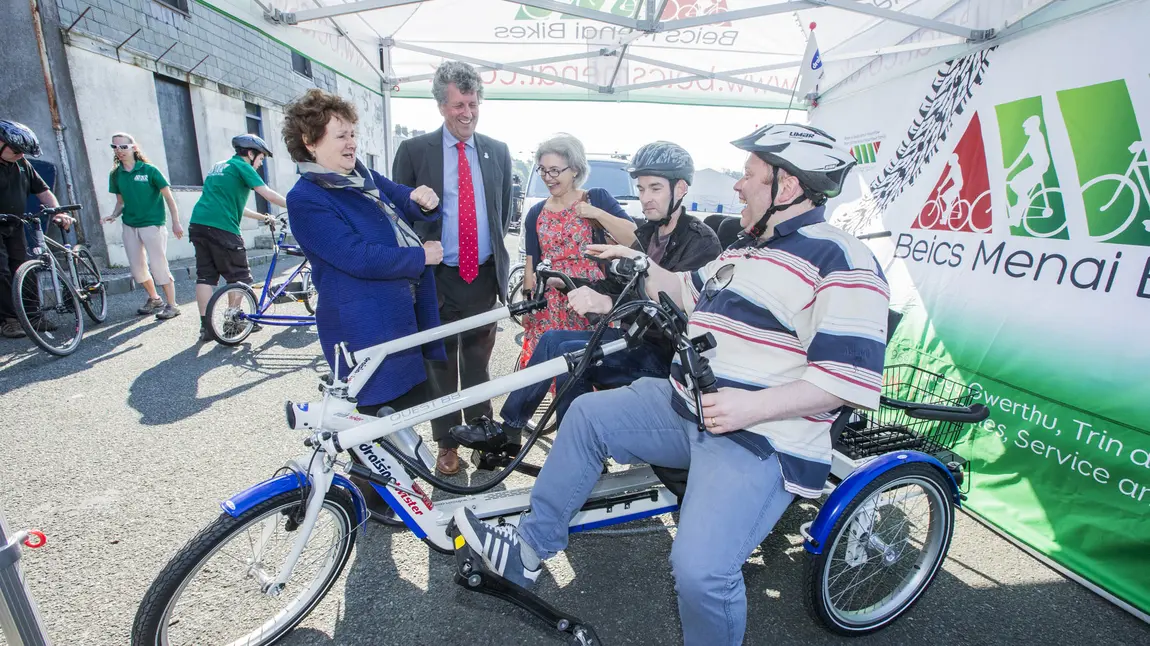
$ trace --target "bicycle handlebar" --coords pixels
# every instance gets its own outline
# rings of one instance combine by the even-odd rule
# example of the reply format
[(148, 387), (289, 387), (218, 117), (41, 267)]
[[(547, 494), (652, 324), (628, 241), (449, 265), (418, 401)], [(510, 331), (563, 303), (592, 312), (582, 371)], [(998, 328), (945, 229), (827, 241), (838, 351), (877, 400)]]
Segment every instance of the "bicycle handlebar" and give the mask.
[(12, 214), (0, 213), (0, 219), (17, 219), (23, 221), (34, 221), (43, 216), (53, 216), (59, 214), (78, 211), (82, 209), (81, 205), (63, 205), (55, 207), (45, 207), (39, 212), (19, 214)]
[(979, 404), (964, 407), (922, 403), (893, 399), (884, 396), (880, 398), (880, 404), (886, 407), (904, 411), (911, 418), (930, 421), (969, 423), (977, 423), (985, 420), (989, 417), (990, 411), (985, 405)]

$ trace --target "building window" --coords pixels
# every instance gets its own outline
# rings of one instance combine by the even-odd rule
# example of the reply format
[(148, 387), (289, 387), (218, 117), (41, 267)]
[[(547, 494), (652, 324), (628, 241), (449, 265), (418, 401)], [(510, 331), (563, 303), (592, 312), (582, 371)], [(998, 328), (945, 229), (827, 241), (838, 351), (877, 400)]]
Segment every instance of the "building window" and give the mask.
[(155, 75), (155, 84), (162, 134), (165, 146), (169, 180), (173, 186), (202, 186), (203, 181), (189, 88), (187, 84), (165, 77)]
[(365, 156), (366, 165), (369, 169), (378, 171), (377, 164), (377, 156), (368, 152)]
[(155, 0), (159, 3), (187, 14), (189, 13), (188, 0)]
[[(245, 101), (245, 110), (247, 133), (255, 135), (263, 138), (262, 115), (261, 107), (260, 105)], [(258, 194), (255, 195), (257, 211), (265, 214), (270, 213), (270, 206), (266, 199)], [(265, 159), (258, 172), (263, 180), (267, 182), (268, 170), (268, 160)]]
[(313, 75), (312, 71), (311, 60), (298, 53), (299, 52), (292, 51), (292, 67), (295, 72), (307, 78), (311, 79)]

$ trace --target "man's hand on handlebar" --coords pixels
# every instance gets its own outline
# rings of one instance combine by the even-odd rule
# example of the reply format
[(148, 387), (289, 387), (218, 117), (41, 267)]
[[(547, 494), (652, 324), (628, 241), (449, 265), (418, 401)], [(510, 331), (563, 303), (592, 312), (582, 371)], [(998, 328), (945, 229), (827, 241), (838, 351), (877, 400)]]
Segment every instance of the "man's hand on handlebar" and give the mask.
[(615, 258), (636, 258), (644, 255), (643, 253), (629, 247), (618, 245), (593, 244), (586, 247), (585, 252), (587, 255), (594, 256), (602, 260), (607, 260)]
[(62, 213), (53, 216), (53, 221), (65, 231), (70, 230), (72, 223), (74, 223), (75, 219), (68, 215)]
[(706, 430), (714, 434), (722, 434), (748, 428), (764, 420), (763, 402), (759, 392), (726, 387), (714, 393), (706, 393), (702, 395), (702, 415)]
[(585, 317), (588, 313), (605, 314), (610, 312), (613, 306), (613, 300), (608, 296), (600, 293), (587, 286), (583, 286), (569, 292), (567, 296), (569, 306), (579, 314)]

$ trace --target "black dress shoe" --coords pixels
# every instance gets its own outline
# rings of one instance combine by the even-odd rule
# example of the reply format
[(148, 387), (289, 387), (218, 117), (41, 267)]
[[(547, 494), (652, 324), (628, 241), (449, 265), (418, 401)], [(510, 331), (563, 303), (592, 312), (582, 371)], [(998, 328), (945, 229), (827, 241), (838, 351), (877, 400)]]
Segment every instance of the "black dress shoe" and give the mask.
[(449, 431), (449, 436), (460, 445), (470, 448), (485, 451), (497, 452), (508, 443), (508, 437), (501, 425), (485, 416), (482, 416), (473, 420), (471, 424), (454, 426)]

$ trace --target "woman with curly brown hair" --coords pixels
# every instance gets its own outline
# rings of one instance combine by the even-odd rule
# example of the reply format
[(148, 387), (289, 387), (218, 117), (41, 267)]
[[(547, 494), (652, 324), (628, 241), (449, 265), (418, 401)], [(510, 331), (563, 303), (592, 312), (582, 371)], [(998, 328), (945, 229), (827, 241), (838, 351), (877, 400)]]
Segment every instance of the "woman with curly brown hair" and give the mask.
[[(415, 220), (434, 220), (440, 217), (438, 196), (426, 186), (411, 188), (394, 183), (367, 167), (356, 158), (356, 110), (350, 101), (314, 88), (286, 109), (282, 135), (293, 160), (297, 163), (301, 178), (286, 196), (292, 232), (312, 265), (313, 279), (318, 292), (317, 329), (326, 360), (333, 369), (340, 360), (339, 374), (348, 375), (350, 368), (333, 349), (342, 341), (354, 352), (439, 325), (438, 305), (432, 268), (442, 260), (442, 247), (438, 241), (422, 243), (410, 227)], [(425, 359), (447, 361), (441, 341), (389, 356), (359, 393), (358, 411), (375, 416), (384, 405), (399, 410), (424, 402)]]

